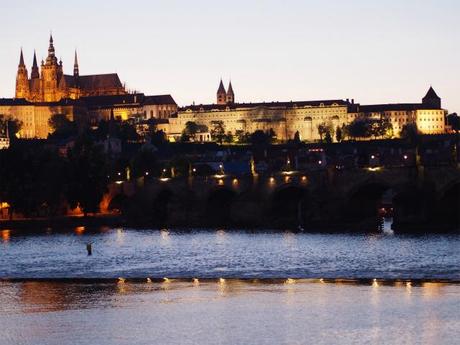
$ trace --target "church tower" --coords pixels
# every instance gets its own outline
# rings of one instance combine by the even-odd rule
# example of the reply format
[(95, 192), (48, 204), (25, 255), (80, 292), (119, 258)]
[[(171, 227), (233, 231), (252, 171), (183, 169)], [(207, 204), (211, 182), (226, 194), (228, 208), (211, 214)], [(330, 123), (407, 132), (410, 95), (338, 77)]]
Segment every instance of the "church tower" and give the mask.
[(20, 59), (17, 72), (16, 83), (15, 98), (28, 98), (29, 96), (29, 86), (28, 73), (26, 67), (24, 63), (23, 53), (22, 48), (20, 54)]
[(59, 77), (62, 72), (62, 65), (63, 64), (59, 65), (56, 57), (55, 52), (52, 35), (50, 35), (48, 54), (44, 65), (42, 65), (42, 81), (43, 97), (43, 101), (48, 102), (54, 102), (59, 100), (60, 98), (58, 94)]
[(422, 104), (423, 104), (430, 107), (431, 108), (437, 109), (441, 109), (441, 99), (436, 93), (432, 87), (430, 85), (430, 88), (425, 96), (422, 100)]
[(229, 104), (233, 104), (235, 101), (235, 97), (231, 82), (230, 80), (226, 95), (226, 102)]
[(222, 80), (221, 78), (220, 83), (217, 93), (217, 104), (221, 105), (227, 103), (227, 94), (223, 84)]

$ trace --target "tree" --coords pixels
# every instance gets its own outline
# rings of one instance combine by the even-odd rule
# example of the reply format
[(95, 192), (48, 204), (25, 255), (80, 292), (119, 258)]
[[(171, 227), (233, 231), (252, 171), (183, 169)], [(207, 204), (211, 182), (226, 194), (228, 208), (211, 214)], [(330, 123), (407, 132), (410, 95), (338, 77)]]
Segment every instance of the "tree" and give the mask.
[(403, 126), (401, 130), (400, 135), (401, 138), (406, 140), (412, 145), (416, 145), (416, 144), (418, 140), (418, 131), (417, 127), (415, 123), (408, 123)]
[(337, 126), (335, 135), (336, 139), (337, 142), (341, 142), (343, 139), (343, 135), (341, 127)]
[(299, 131), (296, 131), (294, 135), (294, 139), (292, 140), (296, 143), (300, 143), (301, 142), (300, 135)]
[(134, 156), (131, 160), (130, 165), (133, 177), (139, 177), (146, 176), (146, 172), (150, 176), (159, 176), (161, 168), (159, 164), (156, 156), (153, 150), (146, 147), (147, 148), (140, 149)]
[(239, 143), (249, 143), (251, 135), (249, 133), (245, 132), (242, 130), (236, 130), (235, 133), (236, 138)]
[(191, 139), (195, 140), (196, 134), (199, 130), (199, 126), (195, 123), (197, 122), (189, 121), (185, 123), (185, 128), (182, 133), (186, 135), (188, 139), (187, 141)]
[(232, 143), (234, 139), (234, 138), (233, 134), (229, 131), (224, 137), (223, 141), (227, 143)]
[(96, 145), (86, 133), (77, 139), (74, 146), (68, 153), (69, 165), (69, 180), (70, 184), (67, 193), (67, 198), (72, 208), (80, 207), (86, 216), (90, 212), (95, 212), (99, 211), (99, 204), (107, 188), (108, 178), (107, 179), (108, 172), (106, 158), (101, 145)]
[(53, 133), (49, 135), (50, 138), (54, 138), (61, 139), (68, 138), (77, 134), (77, 127), (76, 123), (68, 119), (67, 115), (63, 114), (53, 114), (48, 121), (49, 126), (53, 129)]
[(323, 122), (324, 123), (320, 123), (317, 127), (319, 136), (320, 136), (320, 141), (323, 142), (323, 138), (325, 137), (326, 133), (329, 133), (329, 137), (331, 134), (332, 130), (332, 126)]
[(251, 144), (256, 147), (264, 147), (268, 146), (271, 142), (271, 136), (263, 131), (261, 130), (256, 130), (255, 132), (251, 134), (250, 139)]
[(370, 119), (362, 118), (356, 118), (346, 127), (348, 136), (355, 138), (367, 138), (371, 136), (371, 124), (369, 120)]
[(454, 132), (459, 133), (460, 129), (460, 118), (457, 113), (452, 113), (447, 116), (447, 123), (451, 128)]
[(222, 142), (225, 138), (225, 129), (223, 121), (212, 121), (211, 124), (212, 128), (211, 129), (211, 137), (212, 139), (220, 144), (222, 144)]
[(18, 134), (22, 127), (22, 122), (16, 119), (12, 119), (11, 117), (7, 117), (3, 115), (0, 115), (0, 133), (5, 133), (6, 135), (6, 131), (8, 131), (8, 135), (10, 139), (10, 140), (14, 140), (17, 138), (17, 134)]
[(167, 137), (165, 132), (162, 130), (156, 130), (156, 131), (150, 134), (151, 143), (156, 146), (160, 146), (168, 143)]
[(370, 124), (370, 132), (375, 138), (380, 137), (391, 137), (393, 134), (393, 127), (391, 123), (388, 118), (382, 118), (378, 120), (369, 120)]

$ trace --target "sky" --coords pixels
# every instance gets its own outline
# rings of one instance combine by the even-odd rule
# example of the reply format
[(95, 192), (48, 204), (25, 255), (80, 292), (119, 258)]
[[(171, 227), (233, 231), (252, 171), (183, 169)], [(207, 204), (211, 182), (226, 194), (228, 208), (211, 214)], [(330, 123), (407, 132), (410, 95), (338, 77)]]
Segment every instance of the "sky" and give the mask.
[(420, 102), (431, 84), (443, 100), (443, 108), (460, 113), (460, 0), (302, 0), (225, 1), (207, 0), (155, 0), (105, 1), (91, 0), (65, 1), (43, 0), (39, 1), (0, 0), (2, 18), (0, 36), (0, 97), (13, 97), (20, 48), (22, 47), (29, 73), (35, 48), (39, 59), (46, 57), (50, 30), (53, 34), (57, 57), (62, 57), (65, 73), (72, 74), (74, 49), (78, 50), (80, 75), (117, 72), (129, 89), (151, 94), (171, 94), (179, 105), (213, 103), (220, 78), (227, 84), (231, 78), (237, 102), (343, 99), (350, 98), (361, 104), (411, 102)]

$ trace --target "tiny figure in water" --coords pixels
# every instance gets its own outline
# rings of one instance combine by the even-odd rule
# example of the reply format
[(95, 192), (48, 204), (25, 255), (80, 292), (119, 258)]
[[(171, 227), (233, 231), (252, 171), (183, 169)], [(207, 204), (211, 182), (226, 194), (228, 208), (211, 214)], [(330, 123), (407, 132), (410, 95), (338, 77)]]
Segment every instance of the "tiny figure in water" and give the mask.
[(87, 243), (86, 247), (88, 255), (89, 256), (93, 255), (92, 254), (92, 243)]

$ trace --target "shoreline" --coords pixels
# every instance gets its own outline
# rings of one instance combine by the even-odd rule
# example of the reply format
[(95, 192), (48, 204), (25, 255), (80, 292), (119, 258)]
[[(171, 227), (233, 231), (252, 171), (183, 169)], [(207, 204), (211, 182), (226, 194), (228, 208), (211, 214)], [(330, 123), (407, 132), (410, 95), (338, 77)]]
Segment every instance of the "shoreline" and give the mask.
[[(382, 233), (384, 230), (379, 230), (377, 222), (370, 220), (364, 221), (357, 223), (343, 223), (337, 224), (333, 223), (325, 224), (323, 222), (314, 224), (304, 225), (304, 230), (302, 231), (295, 227), (289, 225), (282, 227), (271, 224), (217, 224), (210, 222), (189, 222), (186, 224), (179, 223), (161, 224), (157, 224), (149, 222), (137, 222), (129, 220), (119, 215), (101, 214), (86, 216), (66, 216), (47, 218), (32, 218), (26, 219), (0, 220), (0, 230), (40, 231), (56, 228), (61, 228), (61, 230), (67, 230), (71, 228), (84, 227), (92, 228), (117, 227), (129, 228), (141, 231), (147, 229), (171, 229), (183, 231), (201, 231), (223, 229), (227, 231), (278, 232), (287, 231), (299, 233), (322, 233), (345, 234), (375, 234)], [(453, 229), (445, 225), (417, 224), (405, 224), (392, 227), (395, 234), (460, 234), (460, 229)]]

